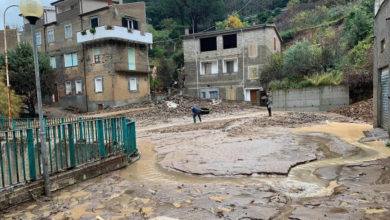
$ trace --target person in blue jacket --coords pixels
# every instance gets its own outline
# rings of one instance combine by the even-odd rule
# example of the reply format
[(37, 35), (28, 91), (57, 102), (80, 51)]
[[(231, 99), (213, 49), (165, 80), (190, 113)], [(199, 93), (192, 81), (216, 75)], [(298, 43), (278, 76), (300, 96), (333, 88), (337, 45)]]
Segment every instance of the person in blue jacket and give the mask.
[(193, 119), (195, 124), (196, 122), (196, 116), (198, 116), (200, 122), (202, 121), (201, 118), (201, 111), (197, 106), (193, 105), (191, 108), (191, 109), (193, 113)]

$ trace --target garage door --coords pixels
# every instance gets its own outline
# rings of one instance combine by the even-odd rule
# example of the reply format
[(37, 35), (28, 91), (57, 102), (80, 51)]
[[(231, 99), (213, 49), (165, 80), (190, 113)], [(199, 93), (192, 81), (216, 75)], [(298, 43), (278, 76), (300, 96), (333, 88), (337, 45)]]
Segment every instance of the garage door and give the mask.
[(389, 113), (389, 69), (383, 69), (381, 75), (381, 89), (382, 87), (381, 96), (381, 127), (386, 128), (384, 129), (389, 129), (389, 118), (390, 120)]

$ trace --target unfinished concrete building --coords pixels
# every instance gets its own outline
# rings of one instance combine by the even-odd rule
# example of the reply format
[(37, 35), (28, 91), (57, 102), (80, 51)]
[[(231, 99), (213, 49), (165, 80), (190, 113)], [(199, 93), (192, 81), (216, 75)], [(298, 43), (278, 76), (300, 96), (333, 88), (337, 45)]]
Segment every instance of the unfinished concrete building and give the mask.
[[(45, 8), (43, 17), (37, 24), (36, 42), (39, 50), (47, 53), (50, 57), (50, 63), (57, 73), (57, 79), (52, 83), (56, 83), (56, 91), (52, 98), (53, 102), (57, 102), (63, 107), (73, 106), (85, 111), (92, 111), (106, 107), (138, 102), (148, 99), (150, 94), (148, 75), (149, 71), (148, 56), (148, 45), (152, 43), (152, 34), (147, 33), (145, 2), (122, 4), (122, 0), (117, 1), (109, 0), (59, 0), (52, 3), (53, 8)], [(30, 25), (25, 21), (25, 37), (26, 41), (32, 41)]]
[(260, 80), (262, 67), (267, 61), (267, 57), (281, 51), (281, 39), (275, 26), (271, 25), (256, 25), (242, 28), (191, 34), (187, 34), (183, 36), (183, 44), (185, 68), (185, 85), (184, 94), (195, 97), (206, 98), (234, 100), (242, 100), (256, 102), (260, 102), (260, 94), (263, 90)]
[(390, 47), (388, 46), (390, 41), (390, 0), (376, 0), (375, 5), (375, 23), (374, 34), (375, 38), (374, 53), (374, 75), (373, 79), (374, 87), (374, 107), (373, 111), (374, 119), (374, 127), (381, 127), (389, 131), (390, 129), (390, 115), (389, 106), (390, 94), (389, 90), (390, 88), (389, 84), (390, 82), (389, 77), (390, 55)]

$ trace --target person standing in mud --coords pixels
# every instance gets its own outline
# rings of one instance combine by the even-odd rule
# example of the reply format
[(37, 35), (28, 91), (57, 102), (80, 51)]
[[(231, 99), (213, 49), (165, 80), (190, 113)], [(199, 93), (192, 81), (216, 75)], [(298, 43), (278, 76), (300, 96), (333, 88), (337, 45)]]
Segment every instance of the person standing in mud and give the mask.
[(272, 96), (270, 92), (271, 91), (267, 91), (266, 96), (266, 101), (265, 99), (267, 107), (267, 108), (269, 115), (270, 118), (272, 115), (272, 109), (271, 111), (272, 105)]
[(195, 124), (196, 122), (196, 116), (198, 116), (200, 122), (202, 122), (201, 117), (201, 111), (197, 106), (193, 105), (191, 108), (191, 109), (193, 113), (193, 119)]

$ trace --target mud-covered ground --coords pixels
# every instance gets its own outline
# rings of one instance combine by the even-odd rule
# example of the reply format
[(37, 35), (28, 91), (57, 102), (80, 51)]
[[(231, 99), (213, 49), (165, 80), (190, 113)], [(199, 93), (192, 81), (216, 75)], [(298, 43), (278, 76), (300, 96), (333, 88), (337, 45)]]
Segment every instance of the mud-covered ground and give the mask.
[(113, 172), (54, 193), (53, 199), (48, 201), (42, 198), (4, 211), (0, 214), (0, 219), (252, 219), (388, 219), (390, 212), (390, 150), (384, 146), (384, 142), (374, 142), (362, 143), (358, 141), (364, 136), (363, 131), (372, 129), (370, 125), (363, 124), (333, 113), (308, 113), (276, 112), (270, 119), (264, 109), (250, 108), (225, 112), (217, 112), (204, 116), (202, 123), (193, 124), (191, 114), (175, 117), (165, 117), (141, 120), (137, 122), (138, 147), (141, 153), (141, 159), (127, 168)]

